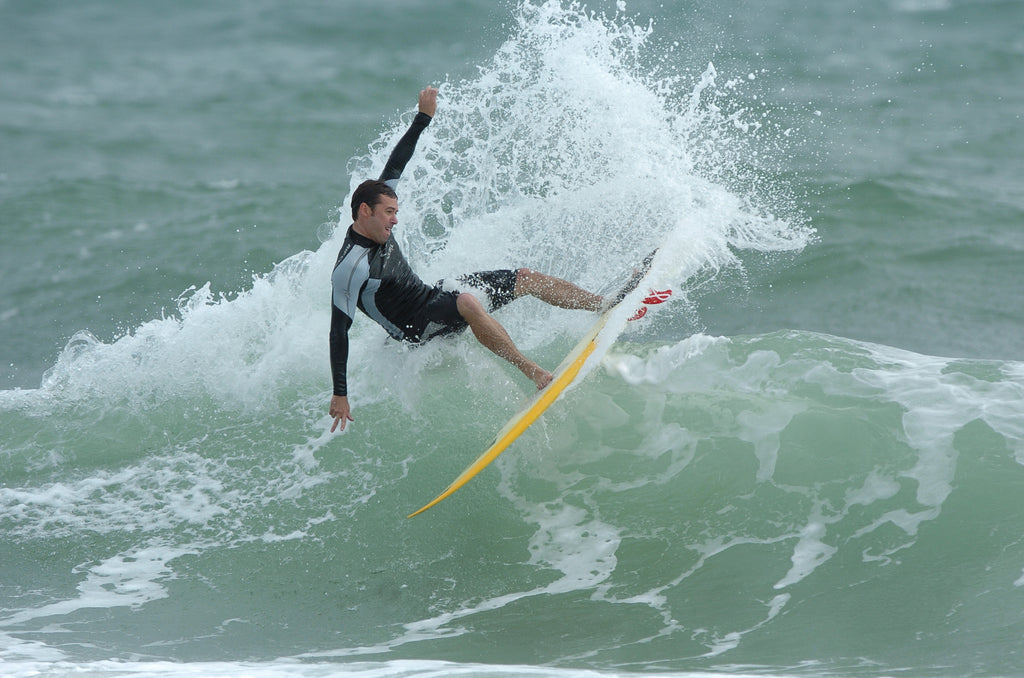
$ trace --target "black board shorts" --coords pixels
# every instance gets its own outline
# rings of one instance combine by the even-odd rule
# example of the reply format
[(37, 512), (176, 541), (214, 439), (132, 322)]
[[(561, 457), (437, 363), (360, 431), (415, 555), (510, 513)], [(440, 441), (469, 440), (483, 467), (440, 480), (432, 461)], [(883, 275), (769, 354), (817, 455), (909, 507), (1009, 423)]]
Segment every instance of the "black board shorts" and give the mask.
[(433, 338), (464, 331), (469, 325), (457, 310), (457, 299), (459, 294), (469, 291), (481, 292), (487, 300), (486, 309), (491, 313), (514, 300), (517, 272), (513, 270), (493, 270), (473, 273), (457, 277), (455, 286), (447, 285), (442, 279), (434, 287), (439, 291), (405, 327), (405, 336), (408, 341), (419, 343)]

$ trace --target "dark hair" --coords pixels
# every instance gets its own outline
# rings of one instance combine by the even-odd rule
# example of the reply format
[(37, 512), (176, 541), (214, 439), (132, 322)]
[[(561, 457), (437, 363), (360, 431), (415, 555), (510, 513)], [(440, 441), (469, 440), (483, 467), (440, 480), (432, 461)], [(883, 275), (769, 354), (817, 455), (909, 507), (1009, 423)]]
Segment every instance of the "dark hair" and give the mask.
[(352, 216), (353, 220), (357, 220), (359, 207), (362, 203), (366, 203), (372, 210), (380, 201), (380, 196), (387, 196), (397, 200), (397, 196), (394, 190), (390, 186), (383, 182), (378, 180), (368, 180), (361, 183), (355, 190), (352, 197), (351, 204)]

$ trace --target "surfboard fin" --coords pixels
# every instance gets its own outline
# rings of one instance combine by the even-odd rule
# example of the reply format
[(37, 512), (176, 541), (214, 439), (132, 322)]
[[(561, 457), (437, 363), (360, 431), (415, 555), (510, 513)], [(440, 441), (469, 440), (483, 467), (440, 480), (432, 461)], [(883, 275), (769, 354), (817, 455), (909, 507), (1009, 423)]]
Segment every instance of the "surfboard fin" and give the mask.
[(648, 295), (643, 301), (644, 305), (639, 308), (633, 315), (628, 318), (628, 321), (633, 321), (644, 317), (648, 310), (648, 305), (655, 305), (663, 303), (668, 300), (672, 293), (672, 289), (660, 291), (651, 290)]
[(668, 300), (672, 293), (672, 289), (660, 291), (651, 290), (648, 296), (642, 301), (646, 305), (655, 305), (663, 303)]

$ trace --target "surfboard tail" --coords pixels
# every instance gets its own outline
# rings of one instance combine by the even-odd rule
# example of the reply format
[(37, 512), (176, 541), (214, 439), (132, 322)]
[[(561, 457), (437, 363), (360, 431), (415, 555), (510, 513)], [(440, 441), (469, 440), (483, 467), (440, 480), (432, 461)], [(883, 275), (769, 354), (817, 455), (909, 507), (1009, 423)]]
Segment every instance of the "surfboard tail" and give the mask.
[(620, 290), (612, 297), (608, 309), (613, 308), (623, 301), (627, 295), (637, 288), (641, 282), (650, 270), (654, 257), (658, 250), (656, 248), (644, 258), (638, 268), (634, 270), (630, 277)]

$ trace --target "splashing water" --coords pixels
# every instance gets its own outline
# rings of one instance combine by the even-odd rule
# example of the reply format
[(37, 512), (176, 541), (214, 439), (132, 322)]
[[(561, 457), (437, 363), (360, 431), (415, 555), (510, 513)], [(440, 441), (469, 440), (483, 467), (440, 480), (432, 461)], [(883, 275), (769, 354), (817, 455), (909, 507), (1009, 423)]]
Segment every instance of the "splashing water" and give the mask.
[[(442, 83), (439, 110), (399, 185), (402, 213), (396, 236), (414, 267), (427, 282), (471, 270), (525, 265), (564, 277), (590, 289), (606, 290), (656, 245), (665, 251), (663, 270), (654, 271), (658, 284), (684, 288), (690, 279), (737, 263), (733, 247), (767, 252), (802, 248), (813, 238), (813, 231), (798, 215), (784, 191), (737, 189), (765, 184), (754, 180), (749, 150), (766, 128), (753, 122), (734, 79), (723, 85), (712, 64), (692, 82), (684, 74), (663, 74), (663, 63), (648, 49), (653, 26), (636, 26), (621, 16), (595, 15), (579, 5), (551, 1), (517, 7), (514, 32), (474, 79)], [(215, 296), (206, 285), (182, 295), (176, 316), (151, 320), (109, 345), (84, 332), (74, 337), (44, 381), (41, 394), (74, 401), (130, 398), (146, 404), (201, 391), (235, 407), (276, 406), (274, 394), (301, 383), (322, 383), (327, 362), (308, 359), (325, 351), (329, 273), (347, 222), (343, 208), (337, 227), (316, 252), (299, 252), (234, 296)], [(528, 314), (510, 312), (502, 319), (527, 349), (545, 345), (565, 327), (576, 328), (566, 314), (533, 307)], [(377, 173), (408, 120), (402, 120), (372, 144), (367, 155), (350, 160), (351, 187)], [(353, 331), (357, 352), (378, 353), (379, 332), (359, 321)], [(382, 366), (371, 361), (354, 370), (355, 384)]]

